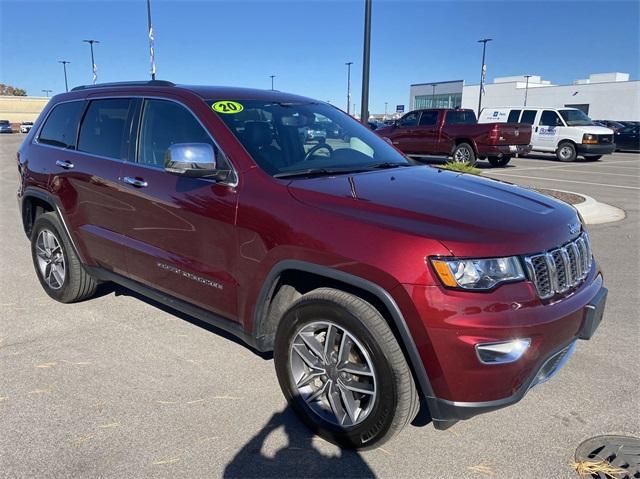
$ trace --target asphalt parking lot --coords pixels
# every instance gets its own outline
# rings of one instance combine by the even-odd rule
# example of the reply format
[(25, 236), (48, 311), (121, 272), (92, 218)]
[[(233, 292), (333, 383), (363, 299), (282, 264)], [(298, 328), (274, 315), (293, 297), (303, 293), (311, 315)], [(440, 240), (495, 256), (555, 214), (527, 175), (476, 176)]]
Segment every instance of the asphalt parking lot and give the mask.
[(579, 192), (626, 210), (625, 220), (590, 227), (595, 254), (602, 266), (610, 293), (603, 322), (591, 342), (580, 341), (572, 359), (554, 379), (532, 390), (518, 405), (461, 422), (447, 431), (411, 426), (379, 450), (360, 453), (342, 450), (311, 435), (287, 407), (279, 389), (270, 357), (262, 357), (200, 322), (177, 314), (123, 289), (104, 285), (93, 300), (71, 305), (56, 304), (42, 290), (33, 271), (28, 242), (22, 230), (15, 200), (17, 181), (15, 153), (23, 134), (0, 136), (0, 212), (4, 253), (0, 257), (0, 477), (424, 477), (577, 478), (569, 466), (579, 442), (599, 434), (640, 435), (640, 325), (639, 321), (640, 289), (640, 154), (617, 153), (597, 162), (559, 163), (548, 155), (513, 160), (506, 169), (484, 169), (484, 175), (519, 184)]

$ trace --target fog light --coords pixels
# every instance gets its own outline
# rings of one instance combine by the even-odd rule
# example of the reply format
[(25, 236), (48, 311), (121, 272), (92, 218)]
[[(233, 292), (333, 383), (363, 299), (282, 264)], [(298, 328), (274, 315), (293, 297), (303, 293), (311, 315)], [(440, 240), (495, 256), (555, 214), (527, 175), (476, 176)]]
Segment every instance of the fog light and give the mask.
[(531, 343), (531, 339), (518, 339), (507, 341), (488, 343), (480, 343), (475, 346), (477, 356), (481, 363), (486, 364), (504, 364), (514, 362), (520, 359)]

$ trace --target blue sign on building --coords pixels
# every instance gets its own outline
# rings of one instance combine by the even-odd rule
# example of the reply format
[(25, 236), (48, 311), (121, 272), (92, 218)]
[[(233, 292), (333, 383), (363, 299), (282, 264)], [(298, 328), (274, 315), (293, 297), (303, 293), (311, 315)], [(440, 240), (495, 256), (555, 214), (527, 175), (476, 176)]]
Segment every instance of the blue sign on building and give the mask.
[(403, 113), (405, 110), (405, 105), (397, 105), (396, 108), (396, 112), (399, 113)]

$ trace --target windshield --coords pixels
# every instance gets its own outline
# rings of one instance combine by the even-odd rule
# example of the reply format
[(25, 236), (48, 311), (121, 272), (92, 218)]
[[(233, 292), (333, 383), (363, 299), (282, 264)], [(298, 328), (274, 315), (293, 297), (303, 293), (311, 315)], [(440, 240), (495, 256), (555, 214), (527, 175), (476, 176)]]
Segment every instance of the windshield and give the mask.
[(583, 112), (580, 110), (559, 110), (559, 112), (562, 117), (567, 125), (568, 126), (589, 126), (593, 125), (593, 121)]
[[(410, 162), (384, 140), (352, 118), (336, 108), (323, 103), (310, 102), (269, 102), (254, 100), (222, 100), (209, 103), (261, 168), (270, 175), (278, 177), (318, 174), (335, 174), (389, 167), (408, 166)], [(233, 107), (226, 108), (225, 103)]]

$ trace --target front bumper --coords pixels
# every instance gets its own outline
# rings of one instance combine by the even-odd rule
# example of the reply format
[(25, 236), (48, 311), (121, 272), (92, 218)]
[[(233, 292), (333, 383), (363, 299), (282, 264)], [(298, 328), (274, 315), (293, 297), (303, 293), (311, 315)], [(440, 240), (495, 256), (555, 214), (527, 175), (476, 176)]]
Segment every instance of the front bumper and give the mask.
[(614, 153), (616, 146), (613, 142), (609, 144), (577, 144), (576, 149), (577, 153), (583, 155), (602, 155)]
[[(433, 389), (433, 395), (426, 398), (435, 427), (445, 428), (459, 420), (466, 419), (516, 403), (534, 386), (548, 379), (559, 370), (569, 357), (578, 339), (589, 339), (597, 327), (603, 312), (607, 291), (604, 287), (602, 277), (594, 265), (590, 274), (576, 290), (554, 302), (542, 302), (536, 297), (534, 286), (528, 282), (506, 284), (489, 293), (472, 293), (446, 290), (438, 286), (405, 286), (417, 307), (428, 337), (418, 347)], [(516, 338), (530, 338), (532, 343), (520, 360), (505, 364), (482, 364), (476, 356), (475, 345), (479, 343), (506, 341)]]

